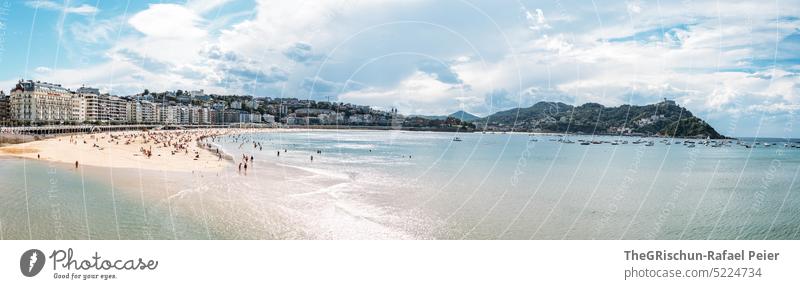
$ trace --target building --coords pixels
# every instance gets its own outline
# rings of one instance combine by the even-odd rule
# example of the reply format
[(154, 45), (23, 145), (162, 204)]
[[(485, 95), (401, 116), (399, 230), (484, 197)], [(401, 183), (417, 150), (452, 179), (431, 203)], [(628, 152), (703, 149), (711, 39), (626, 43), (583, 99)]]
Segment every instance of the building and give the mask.
[(107, 113), (108, 121), (112, 123), (122, 123), (126, 121), (128, 117), (127, 116), (127, 109), (126, 111), (127, 100), (116, 96), (108, 96), (108, 100)]
[(275, 123), (275, 116), (268, 114), (263, 114), (262, 117), (263, 122), (273, 124), (271, 123)]
[(237, 100), (235, 101), (231, 101), (230, 106), (230, 108), (235, 109), (242, 109), (242, 102), (241, 102)]
[(240, 121), (240, 111), (238, 110), (227, 109), (222, 112), (222, 115), (219, 123), (224, 123), (222, 124), (229, 123), (236, 123)]
[(9, 121), (10, 121), (9, 106), (9, 97), (2, 91), (0, 91), (0, 123), (5, 123)]
[(191, 114), (189, 107), (185, 106), (178, 106), (177, 109), (178, 123), (183, 124), (189, 124), (190, 122), (190, 112)]
[(210, 122), (210, 109), (206, 107), (203, 107), (198, 109), (199, 113), (199, 123), (202, 124), (209, 124)]
[(73, 101), (73, 114), (77, 121), (81, 122), (110, 123), (119, 123), (128, 121), (127, 112), (127, 104), (125, 100), (118, 97), (100, 93), (98, 88), (82, 87), (77, 89), (75, 94), (78, 99)]
[(43, 82), (29, 80), (25, 81), (21, 80), (12, 91), (9, 98), (10, 115), (11, 119), (24, 122), (57, 123), (68, 122), (73, 121), (73, 93), (60, 85)]
[(201, 98), (205, 96), (204, 90), (202, 89), (198, 90), (193, 90), (189, 92), (189, 95), (193, 98)]
[(127, 102), (126, 107), (127, 115), (127, 121), (130, 123), (155, 123), (159, 122), (162, 109), (156, 104), (145, 100), (139, 101), (133, 101)]
[(86, 99), (76, 94), (72, 98), (72, 120), (79, 123), (82, 123), (86, 121)]
[(175, 124), (179, 122), (178, 112), (176, 106), (161, 106), (159, 110), (159, 118), (158, 122), (160, 123), (167, 124)]

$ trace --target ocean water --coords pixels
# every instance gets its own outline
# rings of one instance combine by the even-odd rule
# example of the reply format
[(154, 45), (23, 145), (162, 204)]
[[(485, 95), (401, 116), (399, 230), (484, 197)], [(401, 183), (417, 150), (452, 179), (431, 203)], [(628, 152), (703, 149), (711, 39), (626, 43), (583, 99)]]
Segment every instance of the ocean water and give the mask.
[[(779, 139), (772, 147), (747, 148), (737, 145), (718, 147), (698, 145), (693, 149), (681, 144), (666, 145), (655, 138), (655, 145), (633, 144), (634, 138), (623, 138), (629, 144), (565, 144), (548, 135), (414, 132), (396, 131), (325, 130), (321, 131), (254, 132), (218, 138), (214, 143), (238, 162), (243, 154), (253, 156), (255, 163), (240, 173), (235, 163), (223, 173), (168, 173), (155, 170), (120, 170), (104, 168), (73, 169), (68, 166), (26, 160), (0, 159), (0, 237), (7, 239), (472, 239), (798, 239), (800, 235), (800, 192), (795, 182), (800, 164), (800, 149), (783, 146)], [(593, 138), (589, 136), (570, 136), (572, 140)], [(601, 142), (613, 137), (593, 137)]]

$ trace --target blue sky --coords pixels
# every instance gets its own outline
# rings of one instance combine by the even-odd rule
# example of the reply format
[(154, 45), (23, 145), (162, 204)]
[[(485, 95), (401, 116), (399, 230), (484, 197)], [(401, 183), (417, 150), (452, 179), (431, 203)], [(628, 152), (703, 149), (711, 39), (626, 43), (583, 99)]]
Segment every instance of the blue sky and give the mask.
[(445, 114), (462, 109), (481, 115), (546, 100), (577, 104), (596, 102), (606, 105), (655, 103), (664, 97), (674, 99), (708, 121), (725, 135), (745, 136), (799, 137), (797, 116), (800, 99), (800, 1), (633, 1), (395, 0), (281, 1), (259, 0), (120, 1), (95, 0), (47, 1), (0, 1), (0, 66), (0, 85), (8, 90), (20, 78), (57, 82), (73, 89), (85, 83), (122, 96), (148, 89), (153, 91), (202, 88), (209, 92), (340, 100), (385, 108), (396, 107), (405, 114)]

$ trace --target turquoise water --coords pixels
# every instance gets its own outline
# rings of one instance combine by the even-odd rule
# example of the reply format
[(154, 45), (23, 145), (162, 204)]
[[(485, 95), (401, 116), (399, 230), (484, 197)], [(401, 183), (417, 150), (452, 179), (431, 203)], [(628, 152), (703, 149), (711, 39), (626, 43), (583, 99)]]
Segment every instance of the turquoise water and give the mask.
[[(666, 145), (657, 139), (653, 146), (631, 143), (636, 139), (628, 138), (629, 144), (578, 145), (553, 141), (555, 135), (434, 133), (429, 132), (328, 130), (324, 131), (258, 133), (223, 137), (216, 142), (237, 161), (243, 153), (256, 159), (245, 175), (234, 168), (217, 174), (176, 174), (151, 171), (95, 169), (85, 172), (34, 161), (0, 159), (0, 217), (2, 237), (9, 239), (118, 239), (478, 239), (797, 239), (800, 235), (800, 193), (794, 181), (800, 165), (800, 149), (778, 145), (750, 149), (736, 145), (725, 147)], [(58, 193), (52, 194), (51, 180), (56, 179)], [(611, 137), (597, 137), (593, 140), (611, 140)], [(261, 143), (261, 149), (253, 147), (253, 142)], [(570, 136), (574, 140), (592, 137)]]

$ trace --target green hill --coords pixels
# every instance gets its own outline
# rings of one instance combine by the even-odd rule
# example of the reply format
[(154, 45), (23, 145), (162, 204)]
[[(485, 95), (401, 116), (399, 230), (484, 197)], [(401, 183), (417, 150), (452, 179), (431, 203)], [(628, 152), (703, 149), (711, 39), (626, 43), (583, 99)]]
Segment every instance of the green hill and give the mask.
[(558, 102), (539, 102), (528, 108), (517, 108), (498, 112), (489, 116), (472, 121), (480, 128), (484, 126), (490, 130), (502, 130), (590, 134), (616, 134), (621, 132), (631, 134), (710, 138), (725, 138), (707, 123), (673, 101), (664, 101), (659, 103), (641, 106), (629, 105), (624, 105), (617, 107), (607, 107), (594, 103), (588, 103), (578, 106), (574, 106)]

